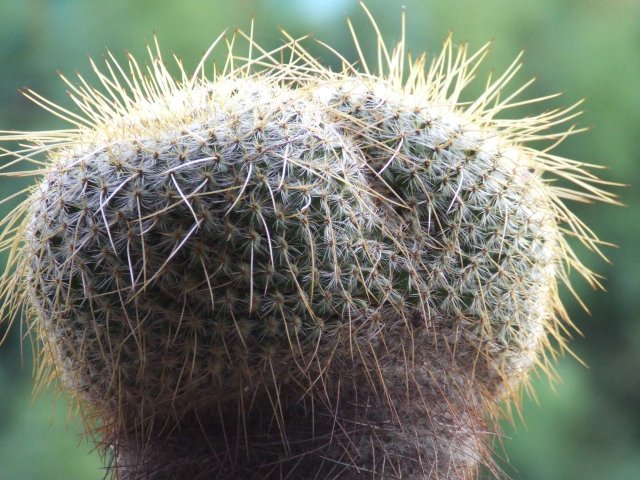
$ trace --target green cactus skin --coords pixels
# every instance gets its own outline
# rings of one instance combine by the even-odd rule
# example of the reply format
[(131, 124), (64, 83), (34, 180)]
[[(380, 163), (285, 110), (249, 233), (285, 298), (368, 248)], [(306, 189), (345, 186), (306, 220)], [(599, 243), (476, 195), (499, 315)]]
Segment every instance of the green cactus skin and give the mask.
[[(527, 147), (529, 141), (560, 138), (572, 132), (548, 133), (546, 129), (572, 117), (572, 108), (514, 121), (493, 118), (511, 104), (497, 99), (518, 67), (517, 62), (475, 102), (463, 106), (458, 98), (487, 49), (469, 57), (464, 46), (455, 53), (450, 41), (428, 70), (422, 57), (410, 64), (409, 80), (404, 80), (404, 46), (382, 51), (388, 62), (374, 75), (357, 72), (349, 65), (339, 74), (319, 65), (294, 39), (287, 46), (292, 62), (283, 64), (246, 38), (261, 55), (208, 80), (197, 67), (195, 75), (173, 80), (158, 54), (152, 56), (152, 76), (145, 75), (131, 57), (129, 75), (112, 58), (108, 75), (96, 71), (107, 93), (68, 83), (82, 115), (72, 114), (27, 91), (27, 95), (76, 125), (73, 131), (3, 135), (2, 139), (30, 141), (33, 147), (13, 155), (27, 161), (46, 153), (43, 173), (30, 195), (5, 222), (2, 244), (12, 252), (2, 284), (5, 317), (25, 309), (41, 341), (43, 380), (54, 378), (77, 399), (91, 434), (111, 458), (111, 474), (118, 479), (211, 478), (472, 479), (483, 465), (499, 476), (491, 460), (492, 440), (502, 405), (516, 395), (535, 364), (549, 370), (550, 337), (563, 349), (564, 311), (558, 297), (558, 280), (566, 282), (568, 266), (577, 268), (592, 284), (597, 282), (568, 246), (563, 233), (569, 230), (597, 252), (597, 238), (564, 207), (561, 197), (616, 203), (584, 165)], [(574, 181), (574, 190), (552, 186), (542, 174)]]

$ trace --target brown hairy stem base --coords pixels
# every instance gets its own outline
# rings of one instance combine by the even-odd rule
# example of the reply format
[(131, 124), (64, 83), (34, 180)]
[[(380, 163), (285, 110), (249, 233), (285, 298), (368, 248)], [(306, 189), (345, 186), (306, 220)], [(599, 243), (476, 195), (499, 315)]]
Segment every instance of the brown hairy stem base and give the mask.
[[(481, 368), (469, 351), (469, 359), (463, 353), (454, 359), (445, 341), (421, 343), (421, 351), (413, 351), (396, 337), (386, 338), (385, 353), (371, 352), (365, 359), (336, 360), (311, 394), (292, 388), (283, 387), (278, 393), (279, 403), (273, 390), (248, 400), (243, 411), (236, 402), (227, 402), (185, 415), (176, 422), (142, 428), (137, 432), (112, 434), (112, 469), (119, 480), (199, 479), (241, 480), (297, 479), (301, 480), (358, 479), (424, 479), (463, 480), (476, 478), (479, 466), (490, 462), (491, 439), (482, 409), (484, 391), (474, 375)], [(378, 371), (370, 372), (374, 355)]]

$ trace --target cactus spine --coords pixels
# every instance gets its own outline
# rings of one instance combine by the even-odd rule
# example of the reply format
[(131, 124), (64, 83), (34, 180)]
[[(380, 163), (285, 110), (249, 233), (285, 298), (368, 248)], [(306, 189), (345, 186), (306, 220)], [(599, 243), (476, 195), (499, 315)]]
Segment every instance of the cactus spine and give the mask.
[[(12, 155), (26, 161), (46, 156), (29, 196), (6, 220), (2, 243), (12, 254), (2, 283), (6, 316), (25, 309), (42, 346), (43, 379), (55, 378), (79, 401), (90, 433), (111, 453), (116, 478), (337, 478), (470, 479), (482, 464), (498, 474), (491, 460), (491, 437), (502, 401), (513, 397), (536, 363), (546, 368), (551, 337), (563, 348), (564, 312), (558, 296), (558, 279), (566, 281), (567, 266), (577, 267), (592, 284), (598, 281), (576, 258), (562, 235), (569, 230), (596, 251), (598, 239), (564, 207), (561, 198), (615, 202), (585, 165), (528, 147), (529, 141), (561, 138), (572, 132), (549, 133), (548, 128), (572, 118), (574, 107), (519, 120), (495, 119), (513, 100), (498, 98), (518, 68), (517, 61), (474, 102), (464, 105), (458, 98), (487, 50), (472, 55), (449, 42), (427, 70), (424, 57), (407, 63), (402, 43), (389, 52), (381, 41), (379, 57), (387, 59), (376, 75), (358, 72), (349, 64), (338, 74), (318, 63), (293, 39), (282, 47), (292, 60), (284, 65), (245, 36), (258, 58), (238, 59), (230, 50), (228, 68), (211, 80), (202, 75), (204, 60), (194, 73), (174, 80), (155, 51), (149, 75), (130, 57), (127, 71), (111, 57), (106, 74), (96, 69), (104, 91), (68, 82), (80, 113), (71, 113), (28, 91), (27, 96), (74, 124), (71, 131), (3, 135), (5, 140), (21, 139), (33, 146)], [(545, 180), (550, 174), (573, 182), (574, 189), (555, 187)]]

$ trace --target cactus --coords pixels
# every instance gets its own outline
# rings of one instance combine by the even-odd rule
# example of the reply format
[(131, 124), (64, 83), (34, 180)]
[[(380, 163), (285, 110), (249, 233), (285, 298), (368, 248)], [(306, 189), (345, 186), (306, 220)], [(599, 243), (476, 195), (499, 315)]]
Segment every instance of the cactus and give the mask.
[[(74, 129), (57, 132), (6, 133), (2, 139), (27, 141), (31, 146), (6, 154), (42, 165), (29, 195), (5, 220), (2, 243), (11, 255), (2, 283), (5, 318), (24, 310), (39, 339), (42, 381), (55, 380), (78, 401), (87, 429), (110, 460), (114, 478), (336, 478), (471, 479), (482, 465), (500, 475), (490, 456), (498, 418), (536, 365), (549, 370), (548, 355), (564, 349), (568, 322), (558, 295), (558, 283), (568, 284), (568, 268), (577, 268), (591, 284), (598, 284), (596, 276), (582, 266), (565, 239), (567, 232), (598, 252), (598, 238), (563, 205), (562, 198), (616, 202), (586, 165), (528, 147), (530, 141), (562, 139), (574, 130), (554, 132), (547, 129), (574, 117), (575, 106), (513, 121), (495, 117), (516, 103), (515, 94), (499, 98), (520, 65), (517, 61), (474, 102), (462, 104), (460, 96), (488, 49), (469, 55), (465, 46), (454, 49), (451, 40), (427, 70), (424, 57), (407, 62), (402, 42), (390, 52), (381, 40), (378, 57), (386, 60), (373, 75), (362, 57), (364, 73), (347, 63), (336, 73), (314, 60), (295, 38), (275, 52), (266, 52), (240, 31), (249, 44), (249, 58), (240, 58), (230, 49), (226, 68), (210, 80), (202, 73), (206, 55), (193, 74), (172, 78), (157, 48), (147, 74), (131, 56), (126, 69), (110, 56), (106, 73), (94, 68), (104, 90), (66, 80), (80, 113), (72, 113), (27, 90), (26, 95), (72, 124)], [(550, 175), (571, 183), (554, 187)], [(282, 64), (277, 56), (286, 50), (291, 61)]]

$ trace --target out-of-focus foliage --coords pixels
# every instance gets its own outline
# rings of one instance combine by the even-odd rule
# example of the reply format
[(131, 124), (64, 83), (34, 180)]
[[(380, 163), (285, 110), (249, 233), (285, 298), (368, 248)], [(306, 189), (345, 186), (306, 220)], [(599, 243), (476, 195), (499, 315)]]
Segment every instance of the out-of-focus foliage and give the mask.
[[(585, 335), (571, 342), (573, 350), (590, 366), (587, 370), (568, 354), (558, 360), (561, 382), (552, 387), (545, 378), (535, 382), (539, 404), (527, 398), (523, 406), (523, 418), (505, 425), (504, 447), (497, 448), (512, 464), (505, 470), (514, 479), (637, 479), (640, 471), (640, 246), (640, 136), (637, 131), (640, 108), (640, 2), (632, 0), (539, 0), (532, 2), (505, 0), (406, 0), (408, 45), (413, 52), (436, 52), (449, 31), (456, 42), (468, 41), (473, 49), (493, 39), (493, 52), (487, 62), (500, 72), (520, 50), (525, 50), (522, 82), (535, 75), (539, 80), (529, 89), (529, 96), (565, 91), (561, 99), (512, 113), (520, 115), (574, 102), (586, 96), (585, 113), (576, 121), (592, 130), (569, 139), (556, 150), (560, 155), (606, 166), (603, 178), (631, 184), (618, 190), (627, 208), (596, 205), (571, 205), (602, 238), (620, 247), (605, 249), (613, 264), (609, 264), (582, 250), (586, 263), (604, 276), (607, 292), (593, 292), (576, 277), (575, 287), (592, 312), (589, 316), (568, 293), (565, 298), (571, 316)], [(89, 75), (88, 55), (99, 61), (107, 46), (121, 59), (127, 50), (141, 56), (155, 32), (165, 51), (175, 51), (192, 68), (213, 39), (226, 27), (249, 29), (252, 16), (255, 20), (255, 38), (266, 47), (275, 47), (283, 37), (275, 27), (280, 26), (295, 36), (310, 33), (332, 44), (350, 59), (357, 58), (344, 19), (349, 14), (362, 38), (373, 38), (366, 18), (354, 0), (255, 0), (239, 2), (192, 0), (181, 2), (124, 1), (94, 2), (30, 0), (3, 0), (0, 6), (0, 130), (65, 128), (64, 124), (23, 99), (16, 91), (25, 85), (54, 100), (65, 103), (65, 87), (55, 75), (57, 69), (71, 76), (76, 70)], [(58, 401), (54, 412), (49, 392), (31, 402), (31, 356), (28, 343), (20, 349), (20, 328), (14, 328), (0, 353), (0, 480), (88, 479), (101, 477), (100, 463), (88, 444), (79, 439), (80, 426), (74, 417), (67, 422), (63, 398)], [(399, 39), (401, 3), (387, 0), (367, 1), (388, 40)], [(20, 188), (15, 182), (0, 181), (1, 197)], [(312, 51), (337, 67), (337, 60), (319, 46)], [(375, 42), (362, 42), (373, 50)]]

